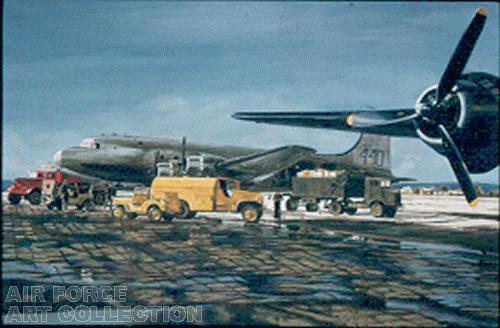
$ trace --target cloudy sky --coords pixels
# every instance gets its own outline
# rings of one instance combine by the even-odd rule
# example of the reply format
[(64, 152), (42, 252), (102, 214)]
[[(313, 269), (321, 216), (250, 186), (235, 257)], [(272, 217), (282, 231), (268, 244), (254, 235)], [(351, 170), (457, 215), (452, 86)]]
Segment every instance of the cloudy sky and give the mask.
[[(77, 145), (86, 136), (115, 132), (151, 136), (181, 137), (186, 134), (188, 140), (263, 147), (270, 147), (293, 143), (311, 146), (322, 152), (334, 153), (345, 151), (356, 141), (357, 135), (344, 132), (253, 124), (230, 119), (231, 113), (244, 110), (320, 110), (412, 107), (420, 93), (438, 80), (478, 3), (279, 3), (262, 3), (127, 1), (47, 1), (7, 0), (4, 4), (3, 49), (4, 58), (3, 129), (3, 177), (10, 178), (25, 175), (28, 170), (51, 159), (54, 152), (61, 148)], [(454, 181), (446, 160), (417, 140), (396, 138), (392, 142), (392, 164), (395, 175), (412, 176), (422, 181)], [(491, 14), (466, 70), (499, 73), (499, 20), (497, 3), (485, 3)], [(497, 169), (487, 174), (473, 176), (475, 181), (498, 182)]]

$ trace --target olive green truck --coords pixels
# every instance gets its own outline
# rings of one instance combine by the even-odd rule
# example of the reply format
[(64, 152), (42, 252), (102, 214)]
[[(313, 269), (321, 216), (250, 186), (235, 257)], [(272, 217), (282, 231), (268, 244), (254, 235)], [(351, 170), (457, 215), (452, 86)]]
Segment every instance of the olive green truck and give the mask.
[(401, 197), (400, 190), (391, 189), (391, 182), (388, 178), (340, 175), (336, 177), (292, 177), (292, 189), (286, 204), (287, 211), (295, 211), (300, 204), (304, 204), (307, 211), (318, 211), (320, 201), (324, 201), (331, 213), (337, 215), (342, 213), (346, 213), (351, 215), (355, 214), (358, 208), (369, 208), (372, 215), (376, 217), (394, 217), (398, 209), (401, 205)]

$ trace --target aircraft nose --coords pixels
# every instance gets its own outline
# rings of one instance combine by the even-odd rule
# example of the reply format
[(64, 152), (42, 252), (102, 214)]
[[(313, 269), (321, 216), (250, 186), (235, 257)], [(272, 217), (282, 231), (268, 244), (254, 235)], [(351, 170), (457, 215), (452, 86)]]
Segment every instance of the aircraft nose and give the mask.
[(54, 163), (58, 166), (60, 167), (61, 166), (62, 158), (62, 151), (64, 150), (59, 150), (54, 154), (53, 159)]

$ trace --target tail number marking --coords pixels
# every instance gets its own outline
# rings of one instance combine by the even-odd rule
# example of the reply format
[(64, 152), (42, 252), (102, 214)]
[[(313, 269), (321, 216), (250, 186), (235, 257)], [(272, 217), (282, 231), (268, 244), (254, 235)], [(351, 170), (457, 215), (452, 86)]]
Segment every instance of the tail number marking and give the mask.
[(359, 156), (361, 160), (364, 165), (371, 165), (375, 166), (382, 167), (384, 166), (385, 156), (386, 156), (385, 151), (382, 150), (365, 148), (360, 152)]

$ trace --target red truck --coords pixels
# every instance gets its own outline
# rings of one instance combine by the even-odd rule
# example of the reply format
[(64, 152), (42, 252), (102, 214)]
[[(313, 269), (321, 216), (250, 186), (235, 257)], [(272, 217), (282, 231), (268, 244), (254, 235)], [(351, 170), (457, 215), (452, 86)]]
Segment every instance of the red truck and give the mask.
[(6, 189), (8, 193), (8, 199), (11, 204), (16, 205), (21, 201), (23, 197), (27, 200), (33, 205), (39, 205), (42, 199), (43, 179), (47, 178), (56, 179), (56, 171), (34, 171), (31, 175), (31, 177), (21, 178), (16, 178), (13, 184)]
[[(33, 205), (39, 205), (42, 201), (42, 193), (48, 189), (58, 186), (63, 183), (66, 184), (79, 186), (82, 185), (91, 185), (89, 183), (80, 179), (80, 178), (65, 174), (59, 170), (51, 171), (41, 171), (34, 171), (29, 178), (19, 178), (15, 179), (14, 184), (7, 188), (9, 202), (14, 205), (19, 203), (23, 197)], [(100, 184), (92, 188), (92, 195), (97, 206), (98, 205), (103, 205), (107, 198), (108, 186), (105, 184)], [(44, 186), (45, 183), (48, 186)]]

